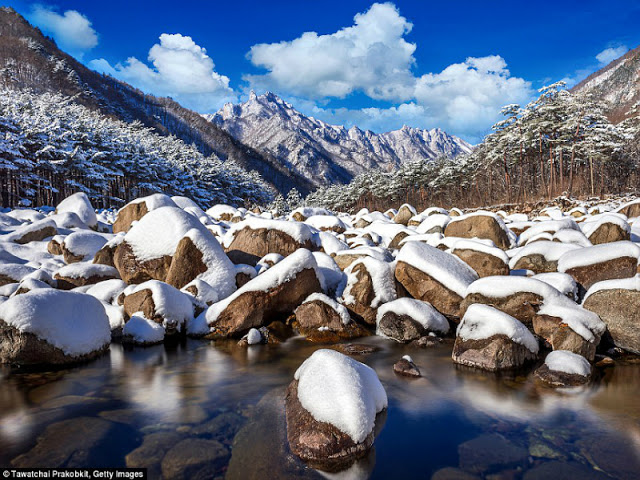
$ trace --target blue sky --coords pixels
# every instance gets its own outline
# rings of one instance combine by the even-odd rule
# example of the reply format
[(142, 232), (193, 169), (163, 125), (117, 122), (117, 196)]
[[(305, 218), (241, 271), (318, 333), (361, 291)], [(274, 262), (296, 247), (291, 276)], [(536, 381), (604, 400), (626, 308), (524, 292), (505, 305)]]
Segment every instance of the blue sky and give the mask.
[(627, 50), (640, 45), (640, 2), (631, 0), (531, 2), (509, 1), (401, 1), (378, 3), (353, 0), (231, 2), (209, 1), (126, 1), (93, 2), (79, 1), (33, 2), (20, 0), (7, 3), (56, 40), (59, 45), (92, 68), (114, 75), (150, 93), (170, 96), (202, 114), (215, 111), (225, 102), (246, 100), (250, 90), (276, 92), (303, 112), (329, 122), (381, 131), (400, 128), (403, 124), (424, 128), (439, 127), (473, 142), (478, 142), (497, 118), (500, 105), (528, 102), (540, 86), (563, 79), (573, 84)]

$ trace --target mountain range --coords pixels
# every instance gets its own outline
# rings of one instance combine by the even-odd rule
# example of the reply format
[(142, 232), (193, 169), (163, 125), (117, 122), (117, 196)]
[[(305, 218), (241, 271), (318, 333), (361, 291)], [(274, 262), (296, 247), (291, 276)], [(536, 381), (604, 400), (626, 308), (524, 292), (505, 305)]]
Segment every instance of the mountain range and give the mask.
[(439, 129), (425, 130), (405, 126), (398, 130), (380, 134), (362, 130), (355, 126), (348, 129), (342, 126), (335, 126), (305, 115), (273, 93), (269, 92), (258, 96), (252, 91), (247, 102), (239, 104), (226, 104), (217, 114), (204, 116), (240, 141), (262, 153), (275, 157), (281, 164), (310, 178), (316, 186), (347, 182), (354, 176), (372, 168), (391, 171), (407, 161), (420, 160), (432, 160), (440, 156), (454, 157), (460, 154), (470, 152), (472, 148), (470, 144)]

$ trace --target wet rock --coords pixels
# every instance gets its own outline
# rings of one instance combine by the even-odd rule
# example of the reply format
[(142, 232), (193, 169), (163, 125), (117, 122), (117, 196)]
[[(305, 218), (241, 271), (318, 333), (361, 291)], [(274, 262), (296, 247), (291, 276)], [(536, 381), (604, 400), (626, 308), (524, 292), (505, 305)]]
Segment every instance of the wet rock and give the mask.
[(404, 343), (419, 339), (427, 335), (427, 330), (417, 321), (407, 315), (399, 315), (394, 312), (386, 312), (378, 322), (377, 329), (383, 335), (399, 342)]
[(417, 378), (422, 376), (418, 368), (412, 360), (408, 355), (402, 357), (399, 361), (394, 364), (393, 368), (394, 372), (400, 375), (410, 377)]
[(162, 472), (161, 463), (166, 454), (171, 448), (182, 440), (184, 436), (175, 432), (158, 432), (145, 435), (142, 444), (137, 448), (126, 455), (125, 460), (127, 468), (146, 468), (149, 478), (160, 478)]
[(489, 338), (480, 340), (462, 340), (456, 339), (452, 355), (453, 361), (459, 364), (479, 368), (490, 371), (506, 370), (518, 368), (536, 359), (537, 355), (533, 353), (526, 347), (514, 342), (508, 337), (504, 335), (496, 335)]
[(338, 351), (347, 355), (356, 356), (368, 355), (375, 352), (380, 350), (380, 347), (364, 344), (351, 343), (349, 344), (344, 344), (336, 345), (334, 348)]
[(189, 432), (194, 435), (203, 436), (217, 440), (225, 444), (231, 443), (236, 434), (245, 423), (246, 419), (234, 412), (223, 412), (206, 422), (195, 426)]
[(358, 324), (350, 319), (347, 309), (343, 306), (332, 300), (327, 298), (327, 300), (336, 304), (337, 308), (342, 307), (340, 312), (326, 301), (319, 299), (307, 300), (295, 310), (295, 317), (297, 325), (294, 324), (298, 331), (310, 341), (320, 343), (332, 343), (341, 340), (350, 339), (369, 335), (368, 331)]
[(229, 455), (228, 451), (221, 443), (214, 440), (196, 439), (184, 439), (168, 451), (164, 457), (161, 464), (163, 478), (170, 479), (202, 479), (211, 478), (220, 473)]
[(485, 434), (459, 445), (458, 450), (460, 461), (460, 466), (463, 470), (474, 473), (483, 474), (489, 473), (508, 468), (527, 466), (528, 454), (527, 450), (510, 442), (500, 435), (496, 434)]
[(110, 422), (102, 419), (90, 417), (78, 417), (49, 425), (38, 439), (35, 447), (11, 461), (12, 466), (20, 468), (33, 467), (47, 467), (51, 468), (64, 467), (87, 467), (90, 463), (92, 456), (98, 448), (108, 441), (108, 436), (112, 428)]
[(477, 238), (492, 240), (500, 249), (507, 249), (510, 245), (510, 240), (505, 228), (494, 214), (487, 212), (460, 217), (449, 222), (446, 227), (444, 233), (446, 237)]
[(584, 385), (589, 382), (589, 377), (575, 374), (570, 374), (563, 372), (551, 370), (546, 364), (544, 364), (535, 371), (535, 377), (545, 384), (554, 387), (568, 387)]

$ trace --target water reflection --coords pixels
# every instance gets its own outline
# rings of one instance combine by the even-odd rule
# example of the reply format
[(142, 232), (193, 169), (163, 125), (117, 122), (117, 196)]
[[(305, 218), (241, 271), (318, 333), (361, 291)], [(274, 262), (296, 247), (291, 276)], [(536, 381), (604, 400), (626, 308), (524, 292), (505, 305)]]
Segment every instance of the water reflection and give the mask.
[[(361, 341), (379, 348), (377, 352), (355, 357), (375, 368), (387, 392), (390, 402), (387, 419), (370, 456), (337, 475), (310, 470), (287, 451), (284, 423), (283, 392), (299, 365), (319, 347), (296, 337), (281, 345), (242, 347), (233, 342), (184, 341), (147, 348), (130, 348), (114, 343), (109, 354), (88, 365), (51, 372), (26, 372), (2, 370), (0, 385), (0, 464), (9, 465), (14, 458), (29, 451), (29, 461), (44, 461), (36, 454), (47, 449), (57, 452), (55, 458), (71, 458), (59, 433), (54, 443), (46, 433), (64, 421), (77, 420), (72, 424), (79, 432), (88, 419), (98, 419), (106, 434), (96, 437), (86, 453), (87, 462), (107, 462), (116, 467), (142, 461), (157, 476), (185, 468), (193, 475), (204, 472), (236, 478), (321, 478), (342, 479), (420, 477), (427, 478), (442, 468), (457, 468), (466, 461), (464, 443), (486, 434), (495, 435), (516, 451), (527, 451), (526, 468), (535, 468), (551, 461), (570, 462), (592, 470), (596, 467), (617, 478), (637, 478), (640, 453), (640, 363), (625, 362), (604, 371), (600, 381), (578, 390), (555, 391), (537, 386), (529, 374), (497, 376), (455, 366), (450, 359), (450, 342), (426, 349), (413, 349), (374, 336)], [(175, 459), (186, 456), (179, 450), (195, 440), (216, 449), (215, 465), (205, 465), (192, 458), (177, 466)], [(394, 375), (392, 364), (408, 352), (424, 376), (416, 380)], [(482, 474), (505, 474), (500, 469)], [(120, 445), (120, 449), (108, 450), (108, 445)]]

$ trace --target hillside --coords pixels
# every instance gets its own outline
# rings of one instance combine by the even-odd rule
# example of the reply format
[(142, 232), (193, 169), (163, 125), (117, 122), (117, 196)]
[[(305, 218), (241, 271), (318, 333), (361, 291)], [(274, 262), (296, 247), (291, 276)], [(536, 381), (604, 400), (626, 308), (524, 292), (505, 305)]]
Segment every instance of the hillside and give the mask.
[(74, 98), (75, 102), (114, 118), (128, 122), (137, 121), (163, 135), (174, 135), (188, 144), (194, 144), (204, 156), (214, 154), (223, 161), (231, 160), (248, 170), (255, 170), (277, 189), (285, 192), (294, 187), (303, 192), (308, 192), (312, 186), (304, 177), (281, 165), (276, 159), (260, 153), (240, 142), (223, 130), (192, 111), (184, 108), (169, 98), (160, 98), (149, 95), (111, 77), (99, 74), (89, 69), (59, 49), (51, 38), (46, 37), (12, 9), (0, 7), (0, 86), (22, 89), (27, 88), (37, 93), (57, 93)]
[(331, 125), (303, 114), (273, 93), (268, 93), (258, 96), (252, 91), (249, 100), (240, 104), (226, 104), (217, 114), (204, 116), (229, 133), (235, 138), (266, 155), (276, 157), (279, 162), (311, 179), (315, 185), (320, 186), (348, 182), (355, 176), (371, 169), (394, 170), (408, 161), (433, 160), (441, 156), (452, 158), (463, 153), (469, 153), (472, 148), (468, 143), (439, 129), (428, 130), (406, 127), (395, 131), (379, 134), (354, 127), (347, 129), (342, 126)]

